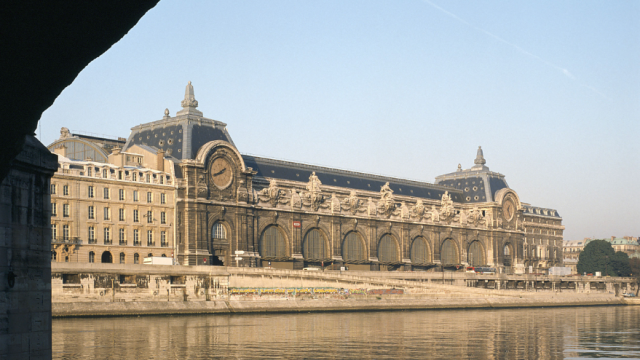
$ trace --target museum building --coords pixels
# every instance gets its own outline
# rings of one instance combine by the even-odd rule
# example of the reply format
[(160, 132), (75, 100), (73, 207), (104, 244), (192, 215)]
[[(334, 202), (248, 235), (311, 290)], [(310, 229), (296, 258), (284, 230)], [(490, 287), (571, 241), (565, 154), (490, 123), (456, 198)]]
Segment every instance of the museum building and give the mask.
[[(173, 225), (167, 233), (168, 247), (181, 265), (217, 265), (295, 269), (320, 266), (353, 270), (462, 270), (468, 266), (489, 266), (507, 273), (538, 271), (562, 264), (562, 219), (556, 210), (532, 206), (521, 201), (517, 193), (508, 186), (504, 175), (488, 170), (482, 149), (478, 148), (473, 167), (438, 176), (434, 184), (240, 154), (224, 123), (204, 117), (197, 107), (193, 86), (188, 83), (181, 109), (173, 118), (167, 109), (161, 120), (135, 126), (125, 144), (111, 149), (106, 166), (116, 184), (121, 178), (130, 185), (129, 192), (147, 185), (171, 199), (162, 209), (149, 209), (155, 212), (164, 210)], [(152, 185), (131, 177), (137, 173), (156, 180)], [(62, 139), (48, 147), (54, 152), (66, 140)], [(81, 175), (95, 181), (95, 171), (89, 176), (84, 169)], [(99, 168), (97, 161), (86, 159), (90, 167)], [(55, 185), (64, 174), (59, 171), (52, 181)], [(76, 166), (87, 166), (75, 158)]]

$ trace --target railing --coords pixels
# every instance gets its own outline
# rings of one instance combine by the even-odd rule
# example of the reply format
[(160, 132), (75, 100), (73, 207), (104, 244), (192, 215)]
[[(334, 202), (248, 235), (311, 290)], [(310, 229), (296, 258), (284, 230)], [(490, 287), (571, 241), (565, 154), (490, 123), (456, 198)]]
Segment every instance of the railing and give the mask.
[(168, 242), (162, 242), (161, 245), (161, 247), (168, 247), (168, 245), (169, 247)]
[(95, 239), (89, 239), (88, 242), (88, 244), (97, 244), (97, 240)]
[(120, 240), (119, 243), (119, 245), (127, 245), (127, 240)]
[(155, 241), (151, 242), (147, 242), (147, 246), (155, 246)]
[(57, 238), (52, 238), (51, 241), (52, 244), (82, 244), (82, 240), (78, 238), (68, 238), (61, 237)]
[(104, 245), (112, 245), (112, 240), (104, 240)]
[(135, 246), (141, 246), (141, 242), (139, 241), (134, 241), (133, 244)]

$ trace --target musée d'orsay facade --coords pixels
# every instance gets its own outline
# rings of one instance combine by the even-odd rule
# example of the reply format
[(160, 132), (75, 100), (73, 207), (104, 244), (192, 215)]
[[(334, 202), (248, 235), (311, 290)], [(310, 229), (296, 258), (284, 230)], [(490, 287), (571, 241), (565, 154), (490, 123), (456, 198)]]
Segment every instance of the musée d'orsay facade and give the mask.
[(173, 191), (167, 213), (172, 224), (167, 227), (167, 243), (181, 265), (220, 265), (300, 269), (310, 266), (346, 267), (351, 270), (404, 270), (461, 269), (468, 265), (497, 267), (506, 272), (527, 272), (562, 264), (562, 220), (557, 211), (523, 203), (516, 192), (508, 187), (504, 175), (488, 170), (481, 148), (477, 150), (474, 166), (437, 177), (435, 184), (419, 182), (244, 155), (236, 148), (224, 123), (203, 117), (197, 106), (192, 85), (188, 83), (181, 109), (173, 118), (166, 109), (164, 119), (134, 127), (126, 143), (115, 149), (116, 154), (138, 157), (138, 166), (157, 164), (152, 171), (171, 180), (167, 183), (154, 185), (159, 193)]

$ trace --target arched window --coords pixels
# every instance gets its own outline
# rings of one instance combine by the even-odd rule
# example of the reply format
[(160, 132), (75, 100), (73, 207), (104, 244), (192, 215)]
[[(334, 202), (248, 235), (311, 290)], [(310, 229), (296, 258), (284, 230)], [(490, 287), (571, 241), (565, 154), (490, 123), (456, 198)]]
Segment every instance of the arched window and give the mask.
[(227, 238), (226, 230), (223, 224), (222, 224), (218, 222), (213, 225), (211, 235), (212, 233), (212, 240), (226, 240)]
[(447, 239), (442, 243), (441, 254), (441, 262), (443, 265), (452, 264), (460, 264), (459, 258), (459, 254), (457, 246), (452, 239)]
[(57, 253), (55, 251), (51, 251), (51, 261), (54, 262), (57, 260)]
[(120, 264), (124, 264), (125, 262), (125, 255), (124, 253), (120, 253)]
[(387, 234), (382, 237), (379, 243), (378, 250), (378, 260), (381, 262), (398, 262), (398, 254), (396, 242), (391, 235)]
[(101, 260), (102, 263), (111, 263), (113, 262), (112, 255), (109, 251), (104, 251), (106, 252), (103, 252)]
[(511, 257), (511, 246), (508, 244), (507, 243), (504, 247), (503, 251), (503, 255), (506, 257)]
[(164, 254), (162, 254), (161, 257), (166, 257), (166, 255)]
[(428, 245), (425, 239), (421, 237), (417, 237), (414, 241), (411, 248), (411, 259), (412, 263), (417, 264), (423, 264), (431, 262), (431, 256)]
[(153, 257), (153, 254), (151, 253), (149, 253), (147, 257)]
[(89, 263), (94, 263), (95, 261), (95, 254), (92, 250), (90, 253), (89, 251)]
[(484, 253), (484, 249), (481, 243), (476, 240), (471, 243), (469, 247), (468, 254), (468, 264), (471, 266), (480, 266), (486, 264), (485, 259)]
[(286, 242), (284, 236), (280, 230), (277, 226), (269, 226), (263, 233), (261, 238), (260, 247), (260, 255), (263, 257), (287, 257)]
[(327, 248), (327, 244), (322, 234), (318, 229), (313, 229), (309, 231), (305, 237), (302, 248), (303, 248), (303, 257), (308, 260), (323, 260), (327, 258), (329, 251)]
[(134, 255), (134, 264), (139, 264), (139, 255), (140, 254), (136, 253)]
[(354, 230), (346, 235), (343, 245), (342, 250), (343, 261), (352, 261), (367, 260), (367, 256), (363, 242), (358, 234)]

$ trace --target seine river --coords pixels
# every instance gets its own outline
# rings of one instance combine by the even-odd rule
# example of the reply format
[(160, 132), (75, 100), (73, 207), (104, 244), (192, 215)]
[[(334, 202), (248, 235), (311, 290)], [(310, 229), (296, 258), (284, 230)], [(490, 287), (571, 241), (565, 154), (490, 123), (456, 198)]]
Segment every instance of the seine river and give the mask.
[(286, 314), (266, 315), (215, 315), (53, 319), (53, 359), (137, 359), (282, 358), (333, 358), (397, 359), (401, 358), (486, 359), (528, 359), (633, 358), (640, 358), (640, 307), (585, 307), (544, 309), (468, 310)]

